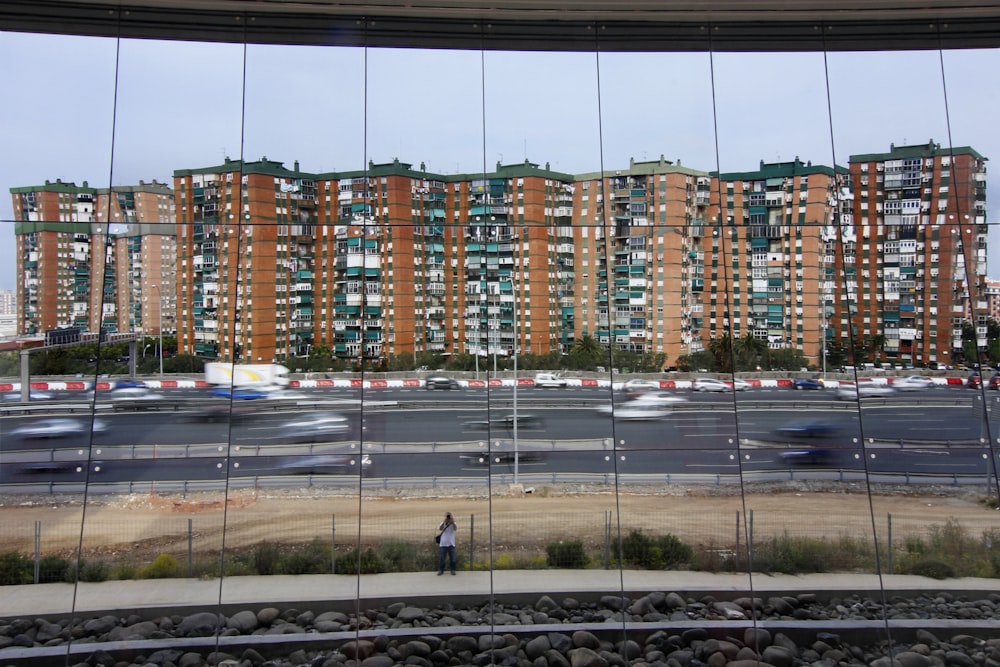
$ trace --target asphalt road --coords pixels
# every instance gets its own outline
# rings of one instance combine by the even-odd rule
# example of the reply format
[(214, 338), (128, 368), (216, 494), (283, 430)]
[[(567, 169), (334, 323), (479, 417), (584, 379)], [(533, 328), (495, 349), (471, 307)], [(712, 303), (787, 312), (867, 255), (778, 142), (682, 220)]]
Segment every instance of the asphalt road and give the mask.
[[(7, 465), (0, 466), (0, 483), (67, 481), (89, 474), (100, 482), (200, 480), (281, 475), (392, 478), (474, 477), (513, 473), (513, 389), (492, 388), (480, 390), (432, 391), (417, 389), (373, 390), (335, 389), (302, 390), (281, 401), (220, 401), (199, 390), (167, 390), (156, 404), (123, 406), (113, 411), (99, 394), (97, 418), (107, 426), (105, 433), (30, 440), (12, 435), (14, 429), (52, 415), (9, 416), (0, 421), (1, 445)], [(518, 473), (579, 476), (636, 475), (640, 476), (766, 474), (777, 470), (924, 473), (986, 476), (991, 473), (990, 451), (981, 444), (987, 433), (1000, 436), (1000, 423), (987, 420), (981, 392), (945, 387), (858, 402), (840, 402), (827, 391), (798, 392), (787, 389), (761, 389), (722, 395), (673, 392), (689, 401), (674, 406), (669, 416), (651, 421), (626, 421), (596, 410), (612, 401), (619, 407), (625, 396), (598, 389), (518, 389)], [(304, 431), (301, 424), (317, 414), (346, 416), (348, 425), (342, 433), (314, 435)], [(814, 435), (782, 434), (781, 427), (805, 421), (825, 427)], [(822, 460), (787, 460), (781, 454), (811, 447), (824, 449)], [(992, 407), (997, 395), (990, 393), (985, 404)]]

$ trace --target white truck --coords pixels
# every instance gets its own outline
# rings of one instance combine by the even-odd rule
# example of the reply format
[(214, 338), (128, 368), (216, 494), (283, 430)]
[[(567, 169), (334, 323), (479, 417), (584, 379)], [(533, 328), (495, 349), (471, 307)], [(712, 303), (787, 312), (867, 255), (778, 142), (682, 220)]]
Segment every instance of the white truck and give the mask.
[(537, 373), (534, 377), (534, 386), (537, 388), (562, 388), (567, 386), (567, 380), (552, 373)]
[(279, 364), (243, 364), (237, 365), (220, 362), (210, 362), (205, 364), (205, 379), (208, 384), (223, 387), (257, 388), (264, 389), (271, 388), (276, 389), (288, 387), (289, 382), (289, 369)]

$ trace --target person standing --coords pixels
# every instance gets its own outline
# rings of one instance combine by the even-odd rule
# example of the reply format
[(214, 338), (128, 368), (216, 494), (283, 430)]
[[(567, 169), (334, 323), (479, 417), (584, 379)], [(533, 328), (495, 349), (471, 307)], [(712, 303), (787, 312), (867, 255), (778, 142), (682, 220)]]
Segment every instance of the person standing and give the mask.
[(454, 520), (452, 515), (449, 511), (445, 516), (444, 520), (439, 526), (440, 535), (439, 546), (439, 559), (438, 576), (443, 575), (445, 569), (446, 557), (450, 560), (450, 570), (452, 575), (456, 575), (456, 539), (457, 525)]

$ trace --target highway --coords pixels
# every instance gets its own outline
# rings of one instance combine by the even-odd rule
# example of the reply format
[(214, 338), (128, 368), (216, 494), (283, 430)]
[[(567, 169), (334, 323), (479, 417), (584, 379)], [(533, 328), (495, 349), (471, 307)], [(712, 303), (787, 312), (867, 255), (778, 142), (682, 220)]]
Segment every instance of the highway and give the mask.
[[(179, 481), (295, 476), (296, 480), (319, 478), (344, 484), (361, 479), (394, 480), (507, 477), (514, 473), (513, 388), (446, 390), (321, 388), (295, 391), (276, 401), (232, 401), (232, 420), (219, 417), (230, 412), (230, 401), (210, 397), (205, 390), (164, 390), (157, 402), (112, 405), (99, 393), (97, 399), (40, 403), (46, 414), (9, 414), (2, 418), (0, 484), (35, 484), (78, 481), (86, 474), (92, 483)], [(675, 475), (764, 477), (778, 472), (839, 477), (863, 472), (989, 478), (998, 450), (985, 448), (986, 435), (1000, 436), (1000, 409), (996, 392), (983, 393), (962, 388), (942, 387), (855, 402), (835, 400), (831, 392), (760, 388), (735, 394), (695, 394), (682, 389), (672, 392), (685, 399), (660, 420), (627, 421), (597, 410), (613, 401), (617, 409), (626, 397), (620, 392), (594, 388), (518, 389), (518, 473), (528, 479), (669, 479)], [(90, 407), (106, 429), (44, 440), (13, 435), (18, 427), (56, 416), (88, 421)], [(346, 416), (345, 430), (333, 436), (302, 433), (302, 422), (326, 413)], [(780, 427), (803, 421), (821, 421), (829, 430), (815, 436), (780, 434)], [(826, 453), (822, 461), (795, 461), (781, 457), (789, 450), (820, 446)], [(317, 471), (307, 457), (317, 456), (336, 465)], [(85, 411), (67, 416), (67, 406)]]

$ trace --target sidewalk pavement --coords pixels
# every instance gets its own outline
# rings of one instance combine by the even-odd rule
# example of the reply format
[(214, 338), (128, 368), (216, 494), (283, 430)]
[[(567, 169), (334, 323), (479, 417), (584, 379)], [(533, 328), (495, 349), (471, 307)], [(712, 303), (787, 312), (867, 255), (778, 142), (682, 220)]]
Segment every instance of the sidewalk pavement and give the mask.
[(876, 594), (884, 583), (888, 598), (948, 590), (968, 597), (1000, 592), (1000, 580), (968, 578), (939, 581), (911, 575), (829, 574), (789, 575), (727, 574), (681, 571), (560, 570), (499, 570), (495, 571), (458, 572), (457, 576), (438, 577), (435, 572), (364, 575), (304, 575), (236, 576), (219, 579), (176, 579), (111, 581), (99, 583), (22, 585), (0, 587), (0, 618), (33, 618), (41, 616), (97, 615), (106, 612), (129, 614), (179, 613), (217, 608), (228, 614), (238, 609), (271, 606), (300, 606), (323, 603), (328, 608), (350, 610), (358, 599), (364, 608), (404, 600), (420, 607), (422, 602), (438, 598), (454, 603), (463, 599), (482, 602), (488, 598), (491, 590), (504, 601), (533, 602), (544, 593), (559, 602), (565, 595), (585, 599), (622, 593), (633, 599), (653, 590), (694, 595), (713, 593), (733, 597), (813, 592), (832, 595)]

